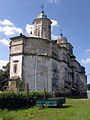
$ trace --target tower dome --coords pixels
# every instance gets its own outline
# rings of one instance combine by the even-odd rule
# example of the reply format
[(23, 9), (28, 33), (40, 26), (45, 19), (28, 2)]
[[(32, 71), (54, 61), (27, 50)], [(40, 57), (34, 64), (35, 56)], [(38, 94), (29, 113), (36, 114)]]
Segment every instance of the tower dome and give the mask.
[(67, 43), (68, 42), (66, 37), (62, 36), (60, 37), (61, 43)]
[(44, 12), (43, 10), (37, 17), (38, 18), (43, 18), (47, 19), (47, 16)]
[(35, 37), (39, 37), (44, 39), (48, 39), (51, 40), (51, 24), (52, 24), (51, 20), (47, 18), (47, 16), (44, 11), (45, 10), (42, 10), (39, 15), (38, 15), (36, 19), (34, 19), (33, 24), (33, 30), (32, 35)]
[(57, 43), (59, 44), (68, 43), (67, 38), (63, 36), (62, 32), (58, 38)]

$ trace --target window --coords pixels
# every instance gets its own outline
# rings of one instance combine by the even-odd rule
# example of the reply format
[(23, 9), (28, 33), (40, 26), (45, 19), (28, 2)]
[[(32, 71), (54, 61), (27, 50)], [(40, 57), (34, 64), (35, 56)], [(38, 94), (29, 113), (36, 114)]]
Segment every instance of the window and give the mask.
[(19, 62), (18, 60), (15, 60), (13, 61), (14, 63)]
[(40, 37), (40, 31), (38, 29), (37, 34), (37, 36)]
[(17, 64), (14, 64), (13, 69), (14, 73), (17, 73)]

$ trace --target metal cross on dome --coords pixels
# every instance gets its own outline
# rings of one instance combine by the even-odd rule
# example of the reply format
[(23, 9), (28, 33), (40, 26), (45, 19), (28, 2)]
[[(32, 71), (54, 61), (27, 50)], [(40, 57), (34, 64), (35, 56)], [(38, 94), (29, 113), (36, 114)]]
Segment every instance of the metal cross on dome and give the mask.
[(44, 11), (44, 5), (42, 0), (42, 6), (41, 7), (43, 13)]
[(60, 31), (60, 35), (63, 36), (62, 29), (61, 27)]

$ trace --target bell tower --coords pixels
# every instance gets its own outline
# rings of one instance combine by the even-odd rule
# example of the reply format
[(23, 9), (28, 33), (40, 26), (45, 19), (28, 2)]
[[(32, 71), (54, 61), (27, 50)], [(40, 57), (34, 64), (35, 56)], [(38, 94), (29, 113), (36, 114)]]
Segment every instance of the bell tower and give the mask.
[(45, 6), (42, 6), (42, 10), (40, 14), (38, 15), (36, 19), (34, 19), (33, 23), (33, 27), (32, 36), (37, 37), (39, 37), (45, 39), (51, 39), (51, 24), (52, 24), (51, 20), (47, 18), (47, 16), (44, 11), (43, 8)]

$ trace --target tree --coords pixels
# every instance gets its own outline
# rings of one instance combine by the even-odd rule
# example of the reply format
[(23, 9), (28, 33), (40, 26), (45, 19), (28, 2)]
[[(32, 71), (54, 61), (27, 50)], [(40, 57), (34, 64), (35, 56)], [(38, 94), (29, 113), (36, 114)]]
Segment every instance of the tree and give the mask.
[(87, 87), (88, 90), (90, 90), (90, 84), (88, 84)]
[(10, 63), (9, 63), (5, 66), (3, 66), (3, 71), (1, 68), (0, 73), (0, 91), (2, 91), (6, 90), (8, 85), (9, 79), (9, 73), (10, 67)]

